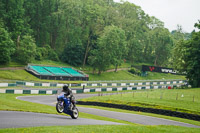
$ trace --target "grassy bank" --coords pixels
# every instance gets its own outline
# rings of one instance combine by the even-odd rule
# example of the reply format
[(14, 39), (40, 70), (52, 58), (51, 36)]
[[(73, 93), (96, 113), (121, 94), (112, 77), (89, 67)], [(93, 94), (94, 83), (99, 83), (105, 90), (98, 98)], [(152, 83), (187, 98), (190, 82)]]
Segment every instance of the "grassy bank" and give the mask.
[(81, 99), (84, 101), (93, 101), (110, 103), (119, 104), (124, 104), (133, 106), (148, 107), (153, 108), (164, 109), (189, 113), (196, 114), (200, 115), (200, 88), (195, 88), (197, 89), (173, 89), (169, 90), (165, 89), (149, 90), (139, 91), (134, 91), (130, 93), (125, 94), (121, 92), (119, 94), (115, 95), (100, 96), (96, 97), (92, 97), (85, 99)]
[[(127, 70), (121, 70), (117, 72), (104, 72), (100, 75), (96, 74), (92, 74), (92, 68), (89, 66), (85, 66), (85, 68), (83, 68), (80, 66), (76, 67), (73, 67), (76, 69), (79, 70), (85, 71), (86, 74), (89, 74), (89, 80), (92, 81), (103, 81), (108, 80), (106, 81), (119, 80), (152, 80), (156, 79), (160, 80), (167, 79), (185, 79), (185, 76), (158, 73), (148, 72), (148, 75), (145, 77), (143, 77), (129, 73)], [(37, 78), (31, 74), (22, 69), (23, 70), (14, 69), (14, 67), (24, 67), (27, 65), (20, 64), (13, 62), (9, 63), (11, 64), (4, 65), (0, 65), (0, 68), (5, 67), (13, 67), (13, 70), (0, 70), (0, 80), (14, 80), (29, 81), (48, 82), (59, 82), (64, 83), (68, 82), (69, 84), (69, 81), (48, 80), (41, 80)], [(35, 61), (31, 63), (34, 64), (48, 65), (55, 66), (72, 67), (74, 66), (71, 66), (68, 64), (61, 62), (57, 62), (48, 60), (44, 60), (42, 61)], [(129, 63), (124, 63), (118, 68), (128, 68), (132, 65)], [(112, 69), (116, 68), (113, 66), (111, 66), (107, 69)], [(83, 81), (70, 81), (72, 82), (80, 83)], [(143, 64), (136, 64), (137, 66), (141, 66)]]
[(47, 133), (51, 132), (62, 133), (67, 133), (71, 132), (76, 133), (103, 133), (101, 132), (108, 133), (167, 133), (171, 132), (176, 133), (198, 133), (200, 130), (196, 128), (192, 128), (173, 126), (145, 126), (139, 125), (135, 126), (131, 125), (120, 125), (116, 126), (112, 125), (87, 125), (83, 126), (59, 126), (43, 127), (25, 128), (6, 129), (0, 129), (0, 132), (13, 133), (19, 132), (28, 133), (32, 132), (37, 133), (42, 133), (40, 132)]
[(143, 77), (129, 73), (127, 70), (121, 70), (123, 71), (113, 72), (105, 72), (100, 75), (96, 74), (89, 73), (90, 79), (92, 81), (97, 81), (101, 80), (99, 81), (112, 80), (157, 80), (174, 79), (180, 79), (185, 80), (185, 76), (176, 75), (170, 74), (157, 73), (153, 72), (148, 72), (148, 75), (145, 77)]
[(14, 62), (10, 62), (10, 63), (2, 65), (3, 64), (0, 64), (0, 68), (9, 67), (24, 67), (25, 65), (18, 63)]
[[(126, 70), (121, 70), (123, 71), (113, 72), (107, 72), (101, 74), (101, 75), (89, 73), (86, 74), (89, 74), (89, 80), (92, 81), (105, 81), (122, 80), (157, 80), (172, 79), (176, 79), (185, 80), (185, 78), (184, 76), (168, 74), (157, 73), (149, 72), (147, 77), (143, 77), (136, 75), (134, 75), (130, 73)], [(28, 81), (43, 82), (47, 82), (72, 83), (81, 83), (84, 81), (69, 81), (51, 80), (42, 80), (38, 78), (37, 78), (31, 74), (24, 70), (0, 70), (0, 79), (1, 81), (8, 80), (13, 80)]]
[(0, 70), (0, 82), (4, 82), (9, 83), (7, 82), (12, 82), (13, 79), (13, 82), (18, 81), (26, 81), (41, 82), (47, 82), (62, 83), (81, 83), (84, 81), (69, 81), (53, 80), (42, 80), (36, 77), (24, 70)]

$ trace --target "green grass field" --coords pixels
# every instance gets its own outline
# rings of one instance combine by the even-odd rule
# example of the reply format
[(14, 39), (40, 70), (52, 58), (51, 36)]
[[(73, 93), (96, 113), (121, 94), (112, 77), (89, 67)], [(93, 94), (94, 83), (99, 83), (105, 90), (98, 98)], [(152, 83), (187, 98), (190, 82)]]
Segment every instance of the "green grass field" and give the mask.
[(19, 133), (17, 132), (24, 133), (65, 133), (106, 133), (198, 133), (200, 130), (196, 128), (192, 128), (173, 126), (154, 126), (130, 125), (120, 125), (116, 126), (112, 125), (86, 125), (84, 126), (59, 126), (43, 127), (25, 128), (4, 129), (0, 129), (0, 132), (11, 133)]
[(134, 92), (123, 94), (125, 93), (121, 92), (120, 91), (118, 95), (110, 95), (104, 96), (92, 97), (85, 99), (81, 99), (84, 101), (94, 101), (119, 104), (124, 104), (134, 106), (148, 107), (155, 108), (164, 109), (183, 112), (196, 114), (200, 115), (200, 88), (195, 88), (197, 89), (170, 89), (172, 90), (164, 89), (150, 90), (132, 91)]

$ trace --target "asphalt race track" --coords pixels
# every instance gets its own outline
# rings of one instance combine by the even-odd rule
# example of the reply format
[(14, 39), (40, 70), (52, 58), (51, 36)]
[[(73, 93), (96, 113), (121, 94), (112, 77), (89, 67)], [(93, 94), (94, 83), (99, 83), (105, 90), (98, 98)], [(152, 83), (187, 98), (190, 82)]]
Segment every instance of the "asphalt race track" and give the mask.
[[(141, 115), (135, 114), (126, 113), (110, 111), (97, 109), (81, 107), (78, 107), (79, 111), (82, 112), (96, 115), (113, 118), (116, 119), (128, 121), (134, 123), (136, 123), (146, 125), (172, 125), (188, 127), (193, 127), (200, 128), (199, 126), (189, 124), (175, 121), (161, 118), (154, 117)], [(17, 99), (43, 104), (49, 105), (51, 106), (55, 106), (56, 99), (56, 95), (53, 95), (49, 96), (28, 96), (18, 97)], [(97, 94), (75, 94), (76, 99), (77, 99), (94, 96), (99, 95)], [(78, 118), (78, 120), (80, 119), (80, 121), (82, 120), (81, 118)], [(63, 117), (62, 115), (61, 117)]]
[(37, 113), (27, 112), (8, 111), (0, 111), (0, 128), (14, 128), (29, 127), (48, 126), (55, 126), (74, 125), (120, 125), (118, 124), (122, 125), (121, 123), (117, 123), (113, 122), (98, 120), (81, 118), (75, 119), (71, 119), (71, 117), (69, 116), (58, 115), (50, 114)]

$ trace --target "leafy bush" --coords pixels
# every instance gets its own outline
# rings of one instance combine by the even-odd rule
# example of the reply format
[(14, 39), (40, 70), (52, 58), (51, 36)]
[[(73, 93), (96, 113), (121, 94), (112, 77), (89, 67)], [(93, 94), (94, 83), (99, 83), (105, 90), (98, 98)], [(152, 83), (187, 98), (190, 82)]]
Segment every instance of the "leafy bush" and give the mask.
[(136, 69), (135, 68), (131, 68), (129, 71), (130, 73), (135, 74), (136, 73)]
[(3, 28), (0, 27), (0, 54), (1, 52), (0, 57), (0, 63), (5, 64), (9, 62), (10, 61), (10, 57), (13, 53), (15, 49), (14, 46), (14, 44), (10, 37), (9, 33)]
[(77, 66), (81, 64), (83, 60), (84, 55), (83, 50), (84, 50), (82, 45), (80, 44), (68, 44), (65, 48), (61, 56), (61, 60), (65, 62), (74, 66)]
[(17, 49), (16, 53), (17, 57), (17, 60), (21, 63), (25, 64), (30, 62), (35, 59), (36, 51), (36, 47), (35, 40), (31, 37), (33, 36), (26, 35), (24, 36), (23, 37), (18, 48)]
[(141, 71), (135, 68), (132, 68), (128, 71), (131, 73), (137, 75), (141, 75)]
[(58, 55), (57, 54), (54, 50), (50, 49), (48, 52), (48, 59), (55, 61), (59, 61)]
[(35, 59), (38, 60), (49, 59), (47, 60), (59, 61), (59, 59), (57, 53), (52, 49), (51, 49), (49, 45), (45, 45), (44, 47), (37, 47), (37, 50)]
[(46, 49), (42, 47), (37, 47), (35, 59), (40, 61), (44, 59), (43, 54), (45, 50), (46, 52)]

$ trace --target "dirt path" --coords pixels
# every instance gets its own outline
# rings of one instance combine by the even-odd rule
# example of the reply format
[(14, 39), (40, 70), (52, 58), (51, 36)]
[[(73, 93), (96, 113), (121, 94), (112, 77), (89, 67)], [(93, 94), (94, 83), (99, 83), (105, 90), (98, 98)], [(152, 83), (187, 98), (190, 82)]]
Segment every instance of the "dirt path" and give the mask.
[[(129, 70), (131, 68), (118, 68), (117, 71), (124, 70)], [(116, 70), (114, 69), (110, 69), (110, 70), (105, 71), (107, 72), (114, 72)]]
[[(26, 68), (24, 67), (3, 67), (5, 68), (0, 68), (0, 70), (22, 70)], [(117, 71), (124, 70), (129, 70), (131, 68), (118, 68)], [(110, 70), (105, 71), (107, 72), (114, 72), (116, 70), (114, 69), (110, 69)]]
[(3, 67), (5, 68), (0, 68), (0, 70), (22, 70), (26, 67)]

